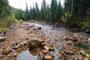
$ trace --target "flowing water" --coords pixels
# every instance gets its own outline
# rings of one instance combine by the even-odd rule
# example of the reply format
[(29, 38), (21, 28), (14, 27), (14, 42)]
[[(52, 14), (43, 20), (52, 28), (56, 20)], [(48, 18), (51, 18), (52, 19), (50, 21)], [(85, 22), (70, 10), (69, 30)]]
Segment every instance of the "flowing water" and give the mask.
[[(61, 27), (57, 28), (52, 26), (52, 25), (45, 24), (33, 23), (25, 22), (22, 24), (33, 25), (37, 27), (41, 27), (42, 29), (41, 28), (42, 34), (40, 35), (44, 35), (42, 36), (47, 35), (51, 37), (52, 42), (49, 42), (53, 44), (58, 44), (59, 46), (59, 48), (54, 50), (56, 50), (55, 57), (55, 59), (53, 60), (57, 60), (58, 53), (59, 53), (62, 48), (63, 44), (66, 43), (65, 40), (62, 39), (69, 35), (77, 38), (77, 39), (81, 39), (86, 40), (90, 37), (90, 35), (88, 35), (83, 32), (72, 32), (66, 28), (65, 27)], [(27, 50), (22, 52), (17, 56), (17, 60), (37, 60), (38, 58), (38, 50), (36, 49), (37, 50), (32, 50), (32, 49), (30, 50), (34, 53), (31, 53), (27, 48)], [(60, 40), (60, 42), (56, 42), (55, 40)], [(63, 41), (62, 42), (62, 40), (63, 40)], [(55, 42), (54, 43), (54, 41), (55, 41)], [(37, 54), (36, 55), (36, 53), (37, 53)]]

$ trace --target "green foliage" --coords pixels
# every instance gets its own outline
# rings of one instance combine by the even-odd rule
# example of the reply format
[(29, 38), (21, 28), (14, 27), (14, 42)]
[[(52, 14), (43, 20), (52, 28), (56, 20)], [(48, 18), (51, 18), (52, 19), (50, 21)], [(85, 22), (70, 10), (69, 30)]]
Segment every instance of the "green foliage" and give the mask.
[(19, 19), (23, 19), (24, 21), (24, 12), (23, 11), (19, 9), (20, 10), (16, 10), (15, 14), (15, 18), (19, 20)]
[(7, 0), (0, 0), (0, 18), (2, 18), (10, 15), (11, 14), (11, 10), (9, 9), (11, 9), (9, 5)]
[(41, 15), (40, 13), (41, 17), (41, 20), (46, 20), (46, 12), (47, 14), (46, 9), (46, 2), (47, 1), (43, 0), (41, 7)]
[(64, 8), (63, 10), (60, 0), (57, 8), (57, 19), (60, 19), (64, 14)]
[(29, 18), (29, 9), (27, 3), (26, 4), (26, 8), (25, 15), (25, 19), (29, 20), (30, 16)]
[(11, 16), (7, 16), (7, 17), (0, 19), (0, 32), (7, 30), (9, 26), (12, 26), (10, 25), (14, 24), (18, 22), (15, 18), (16, 17)]
[[(90, 0), (65, 0), (65, 11), (64, 11), (65, 13), (64, 13), (65, 14), (63, 18), (64, 21), (68, 21), (64, 23), (70, 24), (68, 25), (77, 24), (82, 26), (86, 28), (90, 28), (90, 9), (89, 9), (90, 8), (90, 4), (89, 4)], [(72, 11), (72, 9), (74, 10)], [(67, 13), (67, 12), (69, 12)], [(88, 9), (89, 9), (89, 10)], [(71, 13), (72, 12), (72, 13)]]
[(5, 31), (7, 30), (9, 26), (17, 22), (18, 21), (14, 18), (16, 17), (10, 16), (12, 15), (11, 11), (11, 7), (9, 5), (7, 0), (0, 0), (0, 32)]
[(35, 20), (30, 20), (30, 22), (38, 22)]
[(35, 19), (39, 19), (40, 17), (39, 18), (40, 14), (39, 8), (37, 3), (35, 3)]
[(72, 23), (70, 22), (71, 20), (71, 14), (68, 12), (64, 13), (64, 16), (62, 17), (62, 21), (65, 22)]
[(65, 8), (65, 12), (67, 12), (71, 13), (71, 8), (72, 0), (65, 0), (65, 4), (64, 2)]
[(82, 23), (81, 23), (84, 27), (89, 28), (90, 28), (90, 7), (86, 13), (87, 14)]
[(57, 12), (57, 0), (52, 0), (51, 3), (51, 12), (52, 22), (56, 22), (56, 18)]

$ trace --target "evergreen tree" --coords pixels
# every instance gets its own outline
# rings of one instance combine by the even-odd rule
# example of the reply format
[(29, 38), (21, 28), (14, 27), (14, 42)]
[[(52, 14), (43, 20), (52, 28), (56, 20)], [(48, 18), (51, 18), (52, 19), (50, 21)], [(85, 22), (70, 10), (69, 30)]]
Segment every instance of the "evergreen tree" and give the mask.
[(40, 13), (39, 8), (37, 3), (35, 3), (35, 16), (36, 14), (35, 18), (38, 19), (39, 19)]
[(71, 9), (72, 5), (71, 7), (72, 3), (72, 0), (65, 0), (65, 12), (67, 12), (71, 13)]
[(26, 20), (29, 20), (30, 16), (29, 18), (29, 9), (27, 4), (26, 2), (26, 7), (25, 16)]
[(0, 0), (0, 18), (2, 18), (10, 15), (11, 13), (11, 9), (9, 5), (7, 0)]
[(46, 20), (46, 2), (47, 1), (43, 0), (41, 7), (41, 18), (42, 20)]
[(46, 12), (46, 21), (50, 22), (51, 18), (51, 8), (48, 6), (47, 5)]
[(64, 13), (63, 9), (64, 11), (64, 9), (62, 7), (61, 2), (59, 0), (59, 4), (57, 8), (58, 8), (57, 11), (57, 19), (60, 19)]
[(57, 0), (52, 0), (51, 3), (51, 14), (52, 22), (56, 23), (54, 22), (56, 22), (56, 18), (57, 10)]
[(19, 19), (23, 19), (24, 21), (24, 12), (20, 9), (18, 9), (17, 11), (16, 9), (15, 18)]

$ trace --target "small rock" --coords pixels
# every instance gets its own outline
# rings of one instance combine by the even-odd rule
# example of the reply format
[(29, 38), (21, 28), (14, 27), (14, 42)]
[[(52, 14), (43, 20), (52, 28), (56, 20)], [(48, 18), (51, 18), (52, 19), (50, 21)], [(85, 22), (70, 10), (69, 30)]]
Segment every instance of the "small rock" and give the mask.
[(32, 41), (36, 41), (40, 39), (34, 38), (32, 38)]
[(45, 56), (45, 60), (53, 60), (53, 57), (51, 56)]
[(20, 47), (17, 46), (14, 46), (13, 49), (16, 50)]
[(87, 54), (85, 52), (81, 50), (80, 53), (84, 55)]
[(17, 43), (13, 45), (13, 49), (16, 50), (19, 48), (20, 48), (20, 44), (18, 43)]
[(7, 55), (10, 57), (12, 55)]
[(27, 41), (23, 41), (19, 44), (22, 45), (27, 45)]
[(13, 43), (13, 46), (17, 46), (18, 44), (19, 43), (15, 43), (14, 45)]
[(47, 50), (43, 50), (43, 53), (47, 54), (49, 51)]
[(77, 42), (78, 40), (78, 39), (70, 37), (65, 38), (66, 41), (70, 41)]
[(5, 37), (0, 37), (0, 42), (5, 41)]
[(49, 51), (55, 51), (55, 50), (52, 46), (51, 48), (50, 46)]
[(65, 44), (64, 43), (63, 48), (66, 48), (68, 46)]
[(55, 44), (55, 48), (58, 48), (60, 46), (56, 45)]
[(89, 58), (84, 58), (84, 60), (89, 60)]
[(72, 45), (74, 43), (72, 41), (68, 41), (68, 44)]
[(38, 30), (41, 30), (41, 27), (38, 27)]
[(10, 50), (3, 50), (2, 53), (4, 55), (8, 55), (6, 54), (10, 53)]
[(78, 57), (79, 60), (83, 60), (83, 57), (79, 56)]
[(2, 55), (0, 55), (0, 58), (4, 56)]
[(33, 27), (33, 30), (38, 30), (38, 28), (37, 27)]
[(70, 50), (65, 50), (63, 51), (67, 54), (71, 54), (70, 55), (74, 54), (74, 52)]
[(86, 57), (90, 58), (90, 55), (88, 54), (86, 54)]
[(44, 46), (45, 49), (48, 50), (49, 50), (49, 47), (48, 46)]
[(26, 30), (29, 30), (29, 28), (26, 28)]
[(15, 57), (19, 54), (15, 53), (14, 52), (13, 57)]

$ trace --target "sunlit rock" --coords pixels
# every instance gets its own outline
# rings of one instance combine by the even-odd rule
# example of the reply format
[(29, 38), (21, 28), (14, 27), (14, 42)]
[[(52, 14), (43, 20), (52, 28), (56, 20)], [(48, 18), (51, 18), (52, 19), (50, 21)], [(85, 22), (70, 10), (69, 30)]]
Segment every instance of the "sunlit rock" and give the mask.
[(5, 41), (5, 37), (0, 37), (0, 42)]
[(49, 52), (48, 50), (43, 50), (43, 54), (44, 52), (45, 54)]
[(45, 56), (45, 60), (53, 60), (53, 57), (51, 56)]
[(3, 56), (4, 55), (8, 55), (6, 54), (10, 53), (10, 50), (6, 49), (2, 51)]

